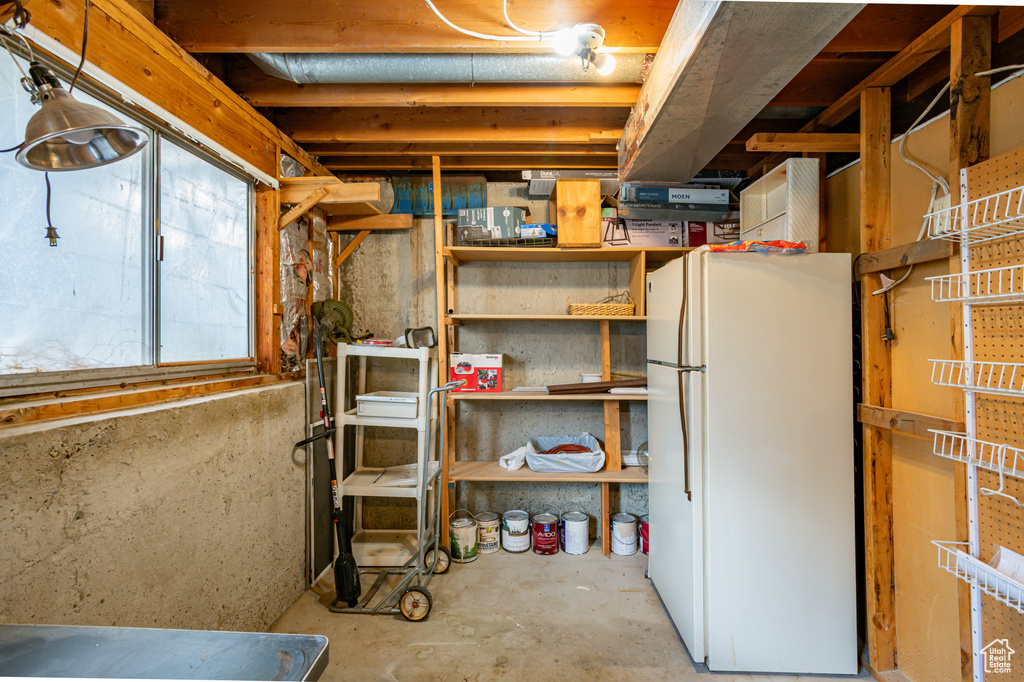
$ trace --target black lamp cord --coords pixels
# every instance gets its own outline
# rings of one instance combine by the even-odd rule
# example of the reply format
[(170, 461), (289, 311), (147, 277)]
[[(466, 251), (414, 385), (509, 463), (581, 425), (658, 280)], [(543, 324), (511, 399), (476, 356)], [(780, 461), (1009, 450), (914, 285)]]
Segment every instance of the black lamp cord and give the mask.
[(76, 83), (84, 65), (86, 58), (86, 52), (89, 27), (89, 18), (90, 0), (85, 0), (83, 32), (80, 61), (68, 88), (69, 95), (74, 90)]

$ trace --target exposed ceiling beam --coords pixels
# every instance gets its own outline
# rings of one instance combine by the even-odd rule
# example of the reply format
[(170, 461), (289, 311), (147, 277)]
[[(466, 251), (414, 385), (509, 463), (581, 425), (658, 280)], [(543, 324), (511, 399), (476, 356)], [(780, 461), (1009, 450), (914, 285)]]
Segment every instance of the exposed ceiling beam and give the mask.
[(247, 82), (232, 77), (232, 83), (243, 98), (255, 107), (425, 107), (484, 106), (524, 107), (529, 106), (560, 107), (632, 107), (641, 86), (634, 84), (580, 85), (564, 84), (349, 84), (317, 84), (301, 85), (265, 76), (257, 82)]
[(746, 150), (750, 152), (773, 152), (777, 151), (794, 152), (822, 152), (826, 153), (845, 152), (860, 152), (860, 134), (816, 133), (771, 133), (767, 132), (756, 134), (750, 137), (746, 144)]
[[(999, 6), (982, 6), (967, 5), (957, 7), (913, 41), (892, 58), (821, 113), (802, 127), (799, 132), (819, 132), (830, 128), (840, 123), (859, 108), (861, 92), (871, 87), (891, 87), (912, 73), (950, 45), (950, 28), (957, 21), (966, 16), (990, 16), (999, 12)], [(777, 152), (766, 157), (748, 170), (752, 176), (777, 165), (789, 155), (784, 152)]]
[[(441, 165), (446, 170), (517, 170), (540, 169), (613, 169), (617, 167), (617, 160), (613, 157), (511, 157), (500, 155), (492, 157), (480, 156), (465, 157), (440, 155)], [(374, 170), (423, 170), (431, 168), (431, 156), (418, 157), (397, 156), (395, 157), (321, 157), (321, 161), (328, 168), (338, 172)]]
[(362, 143), (333, 143), (304, 145), (307, 151), (316, 156), (421, 156), (444, 155), (467, 156), (605, 156), (617, 157), (617, 152), (613, 144), (503, 144), (496, 142), (488, 144), (412, 144), (394, 143), (384, 144)]
[[(156, 9), (157, 25), (190, 52), (426, 52), (533, 51), (549, 49), (548, 44), (531, 41), (497, 42), (470, 37), (445, 26), (422, 0), (393, 0), (386, 2), (338, 2), (334, 0), (304, 0), (300, 2), (281, 2), (277, 0), (158, 0)], [(554, 4), (549, 0), (512, 0), (508, 5), (509, 17), (524, 29), (549, 31), (583, 22), (599, 23), (606, 32), (605, 46), (631, 52), (655, 52), (677, 4), (675, 0), (634, 0), (627, 9), (617, 0), (566, 0)], [(440, 10), (456, 25), (479, 33), (519, 36), (505, 25), (500, 1), (482, 3), (440, 2)]]
[(469, 143), (492, 142), (515, 143), (590, 143), (592, 134), (610, 130), (621, 130), (629, 111), (619, 109), (563, 108), (464, 108), (334, 109), (307, 108), (283, 110), (276, 118), (278, 125), (300, 143), (325, 142), (434, 143)]

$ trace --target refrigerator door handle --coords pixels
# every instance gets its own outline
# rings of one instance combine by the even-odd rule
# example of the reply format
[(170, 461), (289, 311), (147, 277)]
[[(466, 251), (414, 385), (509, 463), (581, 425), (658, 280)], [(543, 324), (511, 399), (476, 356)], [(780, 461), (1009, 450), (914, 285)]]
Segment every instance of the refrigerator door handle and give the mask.
[(692, 366), (686, 365), (684, 366), (662, 361), (654, 360), (647, 360), (648, 364), (652, 364), (676, 369), (681, 372), (692, 372), (696, 371), (703, 372), (707, 369), (703, 365), (699, 366)]
[(684, 491), (688, 501), (692, 501), (692, 493), (690, 483), (689, 450), (686, 413), (684, 383), (684, 375), (685, 371), (681, 371), (677, 374), (678, 386), (678, 401), (680, 413), (680, 421), (682, 437), (683, 460), (684, 474)]

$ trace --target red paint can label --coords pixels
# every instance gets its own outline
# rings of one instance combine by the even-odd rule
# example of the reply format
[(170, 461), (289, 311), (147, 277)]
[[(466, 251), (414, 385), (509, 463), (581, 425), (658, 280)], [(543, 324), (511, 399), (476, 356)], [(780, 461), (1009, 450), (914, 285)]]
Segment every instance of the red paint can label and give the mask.
[(532, 532), (533, 552), (542, 555), (553, 555), (558, 553), (559, 545), (558, 518), (552, 514), (536, 514), (532, 520)]
[(644, 515), (640, 517), (640, 549), (643, 554), (649, 554), (649, 515)]

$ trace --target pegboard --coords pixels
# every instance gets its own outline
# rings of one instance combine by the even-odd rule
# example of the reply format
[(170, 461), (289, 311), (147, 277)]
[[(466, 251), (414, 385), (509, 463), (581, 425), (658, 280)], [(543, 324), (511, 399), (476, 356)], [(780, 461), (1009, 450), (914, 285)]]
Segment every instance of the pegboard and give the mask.
[[(1024, 362), (1024, 304), (972, 305), (973, 356), (976, 361)], [(1005, 497), (985, 495), (978, 493), (978, 520), (981, 560), (988, 562), (999, 545), (1024, 554), (1024, 507)], [(1024, 398), (988, 395), (977, 392), (975, 400), (975, 418), (976, 436), (979, 440), (1024, 447)], [(974, 200), (1024, 185), (1024, 149), (1018, 149), (967, 169), (968, 199)], [(1024, 615), (988, 597), (982, 597), (982, 642), (974, 645), (983, 647), (994, 639), (1008, 638), (1011, 646), (1024, 652)], [(970, 245), (970, 269), (974, 271), (1024, 264), (1024, 235)], [(1005, 476), (1002, 491), (1024, 503), (1024, 480)], [(1000, 490), (999, 475), (979, 468), (978, 488)], [(1024, 680), (1024, 665), (1014, 665), (1012, 673), (997, 675), (999, 680)]]

